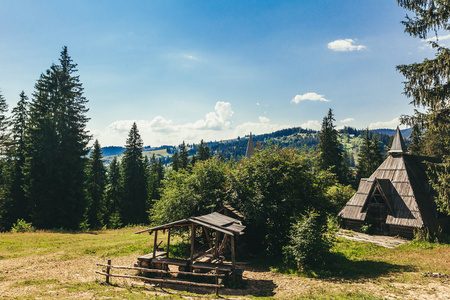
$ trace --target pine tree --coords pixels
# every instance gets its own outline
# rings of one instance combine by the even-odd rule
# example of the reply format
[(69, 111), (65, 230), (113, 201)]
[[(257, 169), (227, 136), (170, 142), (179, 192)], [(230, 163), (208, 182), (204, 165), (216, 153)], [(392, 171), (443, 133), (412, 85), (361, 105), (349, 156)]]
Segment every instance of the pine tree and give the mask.
[(414, 116), (401, 116), (402, 123), (411, 125), (418, 124), (424, 128), (421, 144), (422, 148), (421, 153), (430, 156), (436, 156), (442, 158), (442, 164), (429, 165), (431, 181), (438, 195), (436, 201), (440, 210), (450, 215), (450, 193), (449, 189), (450, 175), (450, 104), (448, 100), (450, 96), (449, 82), (450, 72), (450, 50), (439, 43), (438, 32), (450, 30), (450, 8), (448, 1), (398, 0), (398, 5), (414, 13), (413, 17), (406, 16), (406, 20), (402, 22), (405, 26), (405, 32), (414, 37), (426, 40), (430, 33), (436, 37), (435, 41), (428, 40), (430, 44), (436, 51), (435, 59), (425, 59), (423, 62), (397, 66), (397, 70), (401, 72), (406, 78), (404, 89), (404, 94), (411, 99), (411, 103), (416, 107), (421, 107), (427, 111), (423, 113), (416, 110)]
[(19, 219), (23, 219), (27, 221), (30, 221), (28, 200), (23, 189), (24, 179), (22, 171), (25, 161), (25, 133), (27, 126), (28, 110), (29, 104), (28, 99), (23, 90), (20, 94), (20, 99), (16, 106), (12, 111), (11, 122), (11, 128), (12, 138), (8, 156), (11, 158), (11, 185), (9, 195), (12, 201), (12, 205), (10, 213), (13, 222)]
[(117, 228), (122, 225), (121, 216), (120, 210), (121, 200), (123, 196), (122, 185), (122, 177), (120, 169), (120, 164), (115, 156), (110, 163), (109, 167), (108, 178), (108, 184), (106, 190), (106, 209), (105, 213), (104, 220), (109, 228)]
[(84, 188), (86, 156), (88, 152), (87, 145), (90, 139), (86, 126), (88, 119), (85, 115), (88, 110), (85, 105), (87, 101), (83, 94), (83, 89), (78, 76), (74, 75), (76, 68), (67, 52), (67, 47), (63, 47), (59, 61), (60, 65), (52, 65), (40, 78), (36, 84), (30, 109), (29, 125), (27, 129), (25, 140), (26, 146), (26, 160), (24, 168), (26, 193), (32, 206), (32, 220), (34, 225), (40, 228), (58, 228), (77, 229), (83, 220), (86, 207), (85, 186)]
[(409, 147), (411, 154), (418, 155), (421, 153), (422, 146), (421, 145), (422, 134), (418, 124), (414, 124), (413, 128), (412, 126), (412, 131), (410, 136), (411, 142), (409, 146)]
[(161, 197), (162, 180), (164, 179), (164, 167), (161, 159), (156, 159), (156, 158), (155, 154), (153, 154), (150, 160), (149, 173), (149, 200), (153, 202), (155, 200), (159, 200)]
[(148, 219), (147, 214), (148, 207), (146, 206), (148, 197), (147, 190), (147, 181), (144, 162), (143, 151), (143, 142), (138, 131), (136, 123), (134, 123), (129, 133), (126, 145), (126, 149), (124, 153), (122, 161), (123, 177), (123, 196), (121, 208), (122, 217), (124, 224), (132, 224), (147, 223)]
[(97, 139), (94, 143), (94, 147), (91, 153), (87, 170), (87, 196), (88, 202), (87, 217), (87, 221), (91, 229), (97, 229), (101, 228), (104, 222), (103, 219), (106, 208), (104, 201), (104, 197), (107, 178), (106, 173), (106, 169), (103, 162), (103, 157), (101, 147)]
[(174, 171), (178, 171), (180, 168), (180, 160), (179, 155), (177, 150), (176, 149), (172, 157), (172, 170)]
[(376, 134), (373, 134), (372, 138), (370, 138), (370, 134), (369, 129), (366, 129), (363, 145), (361, 147), (358, 158), (357, 176), (358, 182), (362, 178), (368, 178), (378, 167), (382, 162), (383, 158), (379, 142)]
[(13, 200), (10, 196), (11, 180), (12, 171), (11, 168), (11, 162), (9, 156), (7, 155), (9, 135), (8, 128), (8, 120), (6, 116), (8, 109), (7, 105), (6, 100), (0, 92), (0, 231), (8, 230), (14, 221), (14, 213), (12, 212), (13, 206)]
[(203, 139), (202, 139), (198, 147), (197, 152), (197, 159), (201, 161), (207, 160), (211, 157), (210, 150), (206, 143), (204, 143)]
[(334, 121), (335, 121), (333, 113), (330, 108), (326, 117), (324, 117), (321, 130), (319, 133), (319, 143), (318, 147), (320, 152), (319, 160), (319, 164), (321, 168), (325, 170), (330, 169), (330, 171), (336, 175), (340, 183), (348, 183), (348, 174), (346, 170), (348, 170), (348, 166), (342, 146), (338, 139), (339, 135), (338, 131), (335, 128)]
[(186, 148), (186, 147), (184, 140), (182, 144), (180, 147), (180, 168), (183, 169), (187, 169), (188, 165), (189, 165), (188, 152)]

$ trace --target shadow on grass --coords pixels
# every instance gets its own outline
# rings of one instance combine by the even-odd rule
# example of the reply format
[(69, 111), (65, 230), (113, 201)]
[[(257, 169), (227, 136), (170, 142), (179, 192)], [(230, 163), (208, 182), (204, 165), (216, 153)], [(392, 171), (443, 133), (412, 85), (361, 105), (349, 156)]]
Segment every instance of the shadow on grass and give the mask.
[[(369, 260), (350, 260), (340, 253), (331, 253), (329, 258), (324, 266), (320, 268), (313, 268), (305, 271), (302, 273), (308, 277), (314, 277), (329, 280), (354, 280), (375, 278), (391, 274), (406, 272), (412, 272), (417, 270), (417, 268), (413, 266), (394, 264), (381, 261)], [(281, 272), (286, 273), (293, 273), (288, 269), (280, 269)]]

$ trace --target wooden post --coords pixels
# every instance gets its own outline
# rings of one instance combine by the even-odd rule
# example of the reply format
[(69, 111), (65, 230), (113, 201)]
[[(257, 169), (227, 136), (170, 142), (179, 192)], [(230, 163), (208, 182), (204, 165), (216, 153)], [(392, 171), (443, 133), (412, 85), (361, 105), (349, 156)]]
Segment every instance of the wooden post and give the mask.
[(111, 263), (111, 259), (108, 259), (108, 263), (107, 263), (108, 265), (106, 269), (106, 273), (108, 274), (106, 277), (106, 283), (109, 284), (110, 282), (109, 278), (111, 277), (109, 276), (111, 267), (110, 268)]
[[(216, 274), (215, 279), (215, 284), (218, 285), (218, 267), (216, 267), (215, 270), (215, 276)], [(218, 290), (219, 290), (218, 286), (215, 287), (216, 296), (220, 295), (219, 294)]]
[(153, 254), (153, 258), (156, 258), (157, 244), (157, 236), (158, 230), (157, 230), (153, 233), (155, 233), (154, 240), (154, 245)]
[[(165, 270), (165, 262), (162, 262), (162, 270)], [(163, 286), (163, 282), (161, 281), (160, 283), (160, 287), (162, 290)], [(164, 272), (159, 273), (161, 274), (161, 279), (162, 281), (164, 273)]]
[(168, 229), (168, 235), (167, 246), (167, 250), (166, 257), (169, 257), (170, 241), (171, 229)]
[(193, 222), (191, 225), (191, 247), (190, 262), (191, 267), (193, 263), (194, 251), (195, 234), (195, 225)]
[(235, 245), (234, 241), (235, 239), (233, 234), (231, 237), (231, 252), (232, 264), (233, 282), (236, 282), (235, 265)]
[(217, 258), (218, 258), (219, 254), (219, 233), (216, 229), (215, 240), (215, 244), (214, 257)]

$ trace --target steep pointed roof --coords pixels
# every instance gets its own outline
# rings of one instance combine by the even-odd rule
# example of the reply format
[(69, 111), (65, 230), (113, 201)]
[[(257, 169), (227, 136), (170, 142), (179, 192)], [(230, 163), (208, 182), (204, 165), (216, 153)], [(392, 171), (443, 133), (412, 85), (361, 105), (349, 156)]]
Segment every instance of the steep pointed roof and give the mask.
[(430, 227), (436, 227), (436, 214), (432, 189), (428, 181), (426, 170), (426, 161), (435, 162), (437, 159), (405, 154), (407, 155), (389, 155), (386, 159), (370, 177), (361, 179), (361, 180), (357, 191), (338, 215), (344, 219), (364, 221), (366, 218), (368, 205), (374, 190), (378, 190), (382, 195), (389, 209), (385, 224), (417, 228), (425, 226)]
[(405, 144), (402, 136), (398, 126), (392, 143), (391, 149), (388, 152), (388, 153), (393, 154), (400, 154), (405, 153), (407, 152), (407, 148)]
[(252, 133), (250, 133), (250, 135), (248, 143), (246, 152), (245, 156), (246, 158), (250, 158), (253, 154), (255, 152), (254, 147), (254, 145), (252, 137)]

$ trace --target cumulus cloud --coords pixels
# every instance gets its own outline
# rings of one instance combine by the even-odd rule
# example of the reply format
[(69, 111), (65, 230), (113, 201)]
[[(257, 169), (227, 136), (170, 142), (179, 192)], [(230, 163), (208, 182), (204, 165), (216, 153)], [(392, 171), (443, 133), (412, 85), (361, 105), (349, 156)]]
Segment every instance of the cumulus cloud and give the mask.
[(262, 116), (260, 116), (259, 119), (261, 123), (269, 123), (270, 122), (269, 118)]
[(316, 120), (308, 120), (307, 122), (300, 125), (300, 127), (304, 128), (305, 129), (320, 130), (321, 128), (321, 124)]
[(389, 121), (383, 121), (372, 123), (370, 123), (369, 128), (370, 129), (382, 129), (386, 128), (391, 129), (395, 129), (399, 124), (400, 126), (400, 122), (399, 118), (395, 118)]
[(354, 118), (346, 118), (346, 119), (339, 121), (342, 123), (348, 123), (354, 121)]
[(289, 128), (293, 126), (287, 125), (271, 124), (269, 118), (260, 115), (259, 120), (261, 122), (246, 122), (237, 126), (236, 127), (234, 132), (235, 136), (244, 136), (250, 133), (251, 132), (254, 134), (260, 134), (272, 132), (279, 130)]
[(327, 102), (332, 101), (325, 98), (324, 99), (324, 95), (320, 95), (316, 93), (312, 92), (309, 92), (302, 95), (296, 95), (291, 101), (291, 103), (295, 103), (297, 104), (301, 102), (302, 101), (316, 101)]
[(354, 51), (358, 51), (362, 50), (366, 48), (364, 45), (354, 45), (355, 41), (352, 39), (341, 39), (328, 43), (328, 49), (332, 50), (333, 51), (345, 52)]

